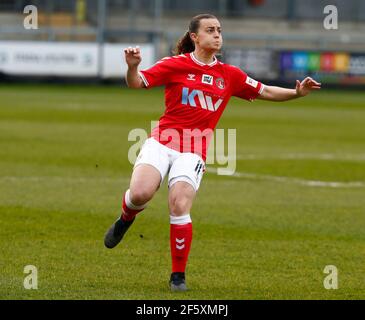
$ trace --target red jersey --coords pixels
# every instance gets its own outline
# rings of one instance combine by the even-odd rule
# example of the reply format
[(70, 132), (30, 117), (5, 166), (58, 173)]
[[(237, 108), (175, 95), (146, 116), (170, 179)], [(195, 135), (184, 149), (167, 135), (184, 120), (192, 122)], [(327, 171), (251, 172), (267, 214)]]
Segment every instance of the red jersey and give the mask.
[(263, 84), (249, 77), (240, 69), (234, 66), (220, 62), (214, 56), (214, 61), (208, 65), (197, 60), (193, 53), (180, 54), (182, 55), (163, 58), (150, 68), (139, 72), (146, 88), (165, 85), (165, 111), (156, 127), (152, 131), (151, 136), (161, 143), (175, 150), (182, 152), (194, 152), (206, 160), (207, 149), (214, 130), (231, 96), (239, 97), (251, 101), (261, 94), (264, 88)]

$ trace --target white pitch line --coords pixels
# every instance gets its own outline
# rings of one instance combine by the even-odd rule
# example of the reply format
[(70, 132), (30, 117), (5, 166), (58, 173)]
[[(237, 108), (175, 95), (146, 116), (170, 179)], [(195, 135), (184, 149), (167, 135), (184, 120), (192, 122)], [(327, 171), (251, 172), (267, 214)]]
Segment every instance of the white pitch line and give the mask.
[[(309, 180), (303, 179), (278, 176), (264, 175), (252, 173), (235, 172), (232, 177), (240, 178), (244, 178), (254, 180), (263, 180), (280, 182), (285, 183), (292, 183), (312, 187), (316, 187), (339, 188), (365, 188), (365, 182), (361, 181), (343, 182), (335, 182), (325, 181)], [(217, 174), (217, 169), (213, 168), (207, 168), (207, 171), (213, 173)]]
[(108, 182), (129, 181), (130, 179), (125, 178), (121, 178), (99, 177), (76, 177), (48, 176), (0, 176), (0, 182), (17, 181), (28, 181), (32, 182), (49, 181), (59, 181), (63, 182), (68, 181), (80, 183), (94, 181), (104, 182)]
[(365, 154), (332, 154), (326, 153), (322, 154), (310, 153), (286, 153), (274, 155), (267, 154), (269, 155), (261, 154), (245, 154), (237, 156), (237, 159), (243, 159), (241, 160), (249, 159), (255, 160), (261, 159), (263, 160), (268, 159), (281, 159), (285, 160), (296, 159), (300, 160), (303, 159), (321, 160), (354, 161), (365, 161)]
[[(332, 154), (326, 153), (322, 154), (310, 153), (294, 153), (272, 154), (250, 154), (249, 153), (245, 154), (237, 155), (236, 157), (228, 156), (226, 157), (230, 160), (235, 160), (233, 159), (240, 160), (319, 160), (340, 161), (358, 161), (360, 162), (365, 161), (365, 154)], [(225, 158), (227, 155), (221, 155), (219, 156)]]

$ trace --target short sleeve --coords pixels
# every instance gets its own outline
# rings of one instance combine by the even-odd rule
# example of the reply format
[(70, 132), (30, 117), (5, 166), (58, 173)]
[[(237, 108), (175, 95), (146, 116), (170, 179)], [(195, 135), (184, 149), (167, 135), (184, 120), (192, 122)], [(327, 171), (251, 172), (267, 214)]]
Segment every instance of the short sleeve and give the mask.
[(232, 66), (231, 76), (232, 86), (232, 95), (241, 98), (251, 101), (255, 99), (263, 92), (264, 88), (264, 84), (251, 78), (244, 72), (240, 69)]
[(139, 74), (145, 84), (146, 88), (150, 88), (160, 86), (166, 85), (170, 81), (170, 77), (173, 72), (173, 63), (172, 58), (166, 57), (157, 62), (153, 66), (148, 69), (143, 70), (139, 71)]

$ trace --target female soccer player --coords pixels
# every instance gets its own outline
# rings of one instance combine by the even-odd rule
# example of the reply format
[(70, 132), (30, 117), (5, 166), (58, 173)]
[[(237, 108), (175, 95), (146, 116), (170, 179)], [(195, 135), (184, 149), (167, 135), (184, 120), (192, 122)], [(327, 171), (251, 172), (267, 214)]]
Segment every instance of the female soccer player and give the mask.
[(105, 235), (104, 243), (107, 248), (113, 248), (121, 241), (125, 233), (134, 221), (137, 214), (145, 209), (146, 205), (152, 198), (167, 174), (169, 193), (168, 199), (170, 218), (170, 240), (172, 263), (172, 271), (169, 284), (172, 291), (186, 291), (185, 271), (192, 240), (192, 223), (190, 211), (204, 171), (207, 148), (211, 135), (231, 96), (235, 96), (251, 101), (256, 98), (272, 101), (284, 101), (305, 96), (314, 89), (320, 89), (320, 84), (308, 77), (301, 82), (297, 80), (295, 90), (265, 85), (251, 78), (243, 71), (236, 67), (218, 61), (215, 55), (222, 47), (221, 24), (215, 16), (208, 14), (202, 14), (192, 18), (188, 30), (177, 44), (175, 56), (164, 58), (147, 70), (138, 71), (138, 66), (142, 60), (139, 47), (125, 49), (125, 57), (128, 68), (126, 79), (129, 88), (148, 88), (165, 85), (165, 111), (158, 124), (152, 131), (151, 137), (146, 140), (135, 163), (129, 188), (124, 194), (121, 217), (114, 223)]

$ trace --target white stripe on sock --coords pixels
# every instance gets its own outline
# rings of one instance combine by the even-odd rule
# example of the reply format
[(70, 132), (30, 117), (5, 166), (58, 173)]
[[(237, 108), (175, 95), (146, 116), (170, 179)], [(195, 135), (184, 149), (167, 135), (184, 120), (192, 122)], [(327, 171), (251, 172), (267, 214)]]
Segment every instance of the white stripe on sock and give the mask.
[(130, 190), (128, 189), (125, 194), (125, 201), (128, 208), (132, 210), (140, 210), (145, 208), (147, 204), (141, 205), (142, 206), (137, 206), (132, 203), (130, 199)]
[(170, 224), (181, 225), (187, 224), (192, 222), (191, 218), (189, 213), (181, 216), (176, 216), (170, 215)]

